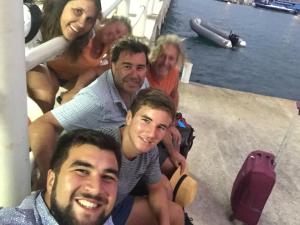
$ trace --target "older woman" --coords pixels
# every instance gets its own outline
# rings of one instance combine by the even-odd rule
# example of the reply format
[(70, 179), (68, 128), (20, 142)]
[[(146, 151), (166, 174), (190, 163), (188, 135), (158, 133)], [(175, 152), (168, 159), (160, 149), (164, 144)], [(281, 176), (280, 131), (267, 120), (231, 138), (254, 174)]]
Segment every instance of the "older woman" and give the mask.
[[(180, 69), (185, 59), (185, 55), (181, 44), (182, 40), (176, 35), (166, 34), (168, 35), (163, 35), (158, 38), (155, 45), (151, 50), (150, 57), (150, 66), (149, 70), (147, 74), (147, 78), (151, 87), (159, 89), (163, 91), (171, 97), (177, 109), (178, 107), (179, 96), (178, 92), (179, 74)], [(181, 141), (181, 135), (174, 125), (168, 130), (170, 131), (163, 140), (164, 149), (159, 144), (160, 154), (161, 171), (169, 177), (170, 177), (178, 166), (181, 166), (182, 170), (184, 170), (186, 166), (186, 162), (184, 157), (180, 153), (179, 149)]]
[(169, 35), (163, 35), (158, 38), (154, 47), (151, 51), (150, 56), (150, 67), (148, 75), (147, 73), (147, 78), (149, 82), (151, 87), (160, 89), (170, 96), (173, 100), (177, 109), (179, 99), (178, 92), (179, 72), (182, 65), (185, 59), (185, 55), (183, 51), (181, 43), (181, 39), (176, 35), (167, 34)]

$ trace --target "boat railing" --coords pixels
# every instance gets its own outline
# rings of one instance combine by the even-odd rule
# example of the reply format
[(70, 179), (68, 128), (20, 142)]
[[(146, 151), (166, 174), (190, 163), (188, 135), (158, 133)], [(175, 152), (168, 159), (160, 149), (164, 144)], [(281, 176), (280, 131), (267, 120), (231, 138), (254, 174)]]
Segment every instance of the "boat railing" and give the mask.
[(135, 35), (138, 36), (144, 37), (145, 30), (145, 26), (147, 15), (147, 6), (143, 5), (140, 5), (140, 6), (134, 19), (132, 25), (135, 31)]
[(119, 7), (117, 7), (121, 5), (121, 3), (125, 3), (125, 4), (125, 8), (127, 4), (126, 3), (128, 1), (124, 0), (116, 0), (114, 1), (101, 1), (103, 9), (103, 12), (102, 13), (104, 17), (108, 17), (109, 15), (114, 14), (117, 10), (118, 12)]

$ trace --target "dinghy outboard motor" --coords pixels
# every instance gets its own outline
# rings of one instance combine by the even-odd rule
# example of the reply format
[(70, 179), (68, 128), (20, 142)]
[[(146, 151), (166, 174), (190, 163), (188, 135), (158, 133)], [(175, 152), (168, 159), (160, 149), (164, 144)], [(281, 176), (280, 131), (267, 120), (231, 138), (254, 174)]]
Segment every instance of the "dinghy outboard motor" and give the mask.
[(33, 39), (36, 35), (38, 32), (41, 25), (42, 19), (42, 13), (40, 9), (36, 4), (32, 3), (32, 1), (28, 0), (24, 0), (23, 3), (24, 23), (24, 33), (25, 43), (27, 43)]
[(233, 47), (238, 46), (239, 42), (239, 36), (233, 33), (230, 33), (229, 38), (229, 39), (231, 42)]

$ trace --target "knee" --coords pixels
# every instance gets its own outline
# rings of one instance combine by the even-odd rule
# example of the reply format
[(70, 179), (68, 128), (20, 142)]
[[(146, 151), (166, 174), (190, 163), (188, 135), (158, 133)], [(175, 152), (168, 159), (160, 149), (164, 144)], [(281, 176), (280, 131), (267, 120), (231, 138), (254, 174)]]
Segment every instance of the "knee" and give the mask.
[(170, 220), (172, 225), (174, 224), (175, 225), (183, 225), (184, 223), (184, 215), (183, 208), (179, 205), (177, 203), (173, 202), (170, 201), (169, 204), (170, 216)]
[(29, 97), (33, 99), (39, 106), (42, 110), (44, 112), (46, 112), (52, 109), (55, 103), (55, 99), (56, 93), (58, 88), (52, 87), (49, 83), (49, 86), (42, 86), (30, 89), (28, 89), (28, 93)]
[(168, 157), (163, 163), (161, 166), (161, 170), (163, 174), (167, 176), (168, 178), (172, 178), (171, 177), (175, 171), (176, 169), (176, 168), (172, 163)]
[(41, 94), (41, 100), (43, 100), (48, 103), (52, 105), (56, 104), (55, 103), (56, 92), (50, 91), (47, 93), (45, 93)]

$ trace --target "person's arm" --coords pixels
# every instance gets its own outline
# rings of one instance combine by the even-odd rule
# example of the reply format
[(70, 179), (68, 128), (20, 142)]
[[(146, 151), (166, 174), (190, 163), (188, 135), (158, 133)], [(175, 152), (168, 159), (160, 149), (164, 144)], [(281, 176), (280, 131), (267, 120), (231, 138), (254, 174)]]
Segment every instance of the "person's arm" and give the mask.
[(101, 65), (87, 71), (79, 76), (78, 77), (74, 86), (74, 87), (67, 91), (62, 93), (60, 96), (61, 98), (61, 104), (62, 104), (69, 101), (70, 100), (83, 88), (87, 86), (91, 83), (97, 78), (101, 75), (107, 70), (110, 69), (111, 65), (109, 64), (105, 64), (107, 65)]
[(162, 182), (162, 177), (159, 182), (154, 184), (148, 184), (148, 189), (149, 193), (148, 197), (150, 206), (154, 213), (157, 221), (159, 225), (170, 225), (170, 217), (169, 212), (167, 195)]
[(174, 87), (174, 88), (171, 93), (170, 96), (172, 99), (175, 105), (176, 110), (178, 109), (179, 101), (179, 94), (178, 90), (179, 80), (177, 80), (177, 82), (175, 86)]
[(48, 112), (33, 122), (29, 126), (29, 135), (30, 147), (33, 153), (35, 161), (39, 169), (40, 173), (40, 179), (37, 185), (42, 188), (46, 181), (47, 172), (49, 168), (50, 161), (53, 153), (57, 138), (63, 128), (62, 127), (52, 114), (51, 112)]
[[(60, 103), (62, 104), (70, 100), (83, 88), (87, 86), (91, 83), (98, 77), (104, 73), (107, 70), (111, 68), (110, 53), (110, 46), (101, 46), (95, 47), (93, 42), (96, 40), (94, 38), (89, 41), (88, 45), (84, 48), (80, 56), (82, 60), (86, 62), (90, 69), (79, 75), (78, 76), (74, 86), (69, 90), (61, 94), (60, 98), (61, 102)], [(101, 50), (99, 54), (94, 53), (95, 49), (99, 49), (100, 48)], [(101, 40), (97, 40), (97, 44), (101, 43)]]
[(175, 127), (171, 127), (173, 128), (169, 128), (170, 129), (168, 133), (167, 133), (162, 141), (167, 151), (168, 151), (169, 157), (172, 163), (176, 168), (179, 166), (181, 167), (181, 174), (186, 168), (186, 161), (184, 157), (180, 153), (180, 149), (181, 137), (180, 133), (178, 132), (177, 135), (179, 134), (180, 137), (178, 137), (172, 136), (177, 132), (171, 131), (173, 130), (171, 129), (176, 129), (178, 131)]

